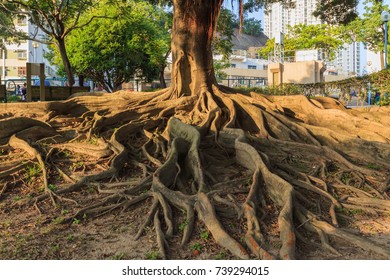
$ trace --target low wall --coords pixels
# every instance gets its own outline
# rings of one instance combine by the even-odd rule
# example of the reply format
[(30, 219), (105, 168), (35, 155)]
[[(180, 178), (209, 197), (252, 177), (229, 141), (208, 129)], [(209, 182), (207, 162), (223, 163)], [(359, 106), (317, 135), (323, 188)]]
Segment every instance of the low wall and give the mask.
[[(70, 96), (75, 93), (82, 92), (89, 92), (91, 88), (87, 87), (69, 87), (55, 86), (51, 86), (49, 87), (45, 87), (45, 101), (61, 100), (65, 100), (66, 99)], [(35, 101), (40, 100), (40, 87), (38, 86), (32, 86), (32, 100)]]

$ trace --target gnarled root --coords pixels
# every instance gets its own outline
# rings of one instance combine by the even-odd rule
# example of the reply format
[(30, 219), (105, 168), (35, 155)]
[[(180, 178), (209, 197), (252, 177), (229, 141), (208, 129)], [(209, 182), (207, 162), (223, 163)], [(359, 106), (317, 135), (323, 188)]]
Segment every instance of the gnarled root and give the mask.
[[(64, 222), (85, 216), (95, 218), (113, 211), (130, 211), (145, 201), (152, 202), (135, 238), (139, 239), (144, 234), (146, 226), (153, 225), (161, 259), (170, 258), (169, 242), (176, 234), (181, 234), (181, 247), (189, 243), (198, 223), (204, 224), (216, 243), (230, 252), (235, 258), (246, 259), (253, 257), (261, 259), (295, 259), (297, 254), (297, 243), (306, 239), (301, 231), (306, 230), (317, 235), (321, 246), (335, 256), (343, 253), (334, 249), (339, 238), (356, 247), (371, 251), (383, 258), (390, 258), (389, 249), (365, 238), (356, 236), (343, 229), (345, 219), (353, 221), (352, 214), (359, 211), (377, 218), (390, 211), (388, 182), (389, 164), (380, 164), (390, 162), (390, 129), (378, 123), (369, 126), (365, 119), (357, 114), (351, 115), (338, 104), (325, 99), (309, 100), (304, 97), (270, 97), (253, 94), (239, 94), (225, 93), (214, 85), (210, 91), (203, 88), (198, 95), (183, 96), (175, 89), (141, 95), (114, 94), (90, 97), (79, 96), (64, 102), (49, 103), (45, 117), (50, 124), (28, 118), (5, 118), (0, 120), (1, 160), (7, 162), (0, 169), (1, 194), (3, 198), (13, 183), (6, 182), (12, 176), (17, 176), (33, 161), (38, 162), (46, 192), (22, 203), (38, 206), (44, 199), (51, 198), (53, 202), (66, 203), (69, 192), (76, 196), (92, 186), (98, 199), (74, 211)], [(359, 121), (367, 127), (363, 135), (353, 124), (339, 124), (343, 130), (334, 125), (342, 117), (349, 117), (355, 122)], [(94, 168), (77, 168), (66, 165), (86, 159)], [(54, 181), (54, 173), (61, 179), (56, 190), (48, 187)], [(184, 222), (179, 230), (175, 223), (177, 215), (183, 215)], [(30, 161), (15, 159), (15, 155), (27, 154)], [(369, 148), (368, 156), (364, 158), (358, 148)], [(375, 153), (380, 147), (384, 152), (379, 157)]]

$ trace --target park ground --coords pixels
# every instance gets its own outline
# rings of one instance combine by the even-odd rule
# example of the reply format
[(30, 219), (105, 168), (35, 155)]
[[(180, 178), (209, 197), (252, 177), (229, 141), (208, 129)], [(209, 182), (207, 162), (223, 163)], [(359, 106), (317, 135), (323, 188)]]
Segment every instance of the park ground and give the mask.
[[(87, 215), (75, 218), (74, 214), (84, 207), (102, 199), (101, 183), (91, 183), (86, 187), (71, 193), (63, 200), (59, 197), (54, 204), (50, 198), (33, 205), (27, 205), (21, 202), (38, 195), (44, 191), (41, 171), (38, 165), (31, 165), (27, 168), (16, 172), (1, 181), (0, 190), (0, 259), (161, 259), (156, 241), (156, 234), (152, 225), (145, 227), (144, 234), (136, 241), (134, 237), (141, 227), (153, 201), (151, 198), (124, 211), (117, 210), (104, 212), (92, 218)], [(198, 218), (195, 222), (194, 231), (189, 242), (183, 245), (179, 245), (187, 222), (181, 210), (173, 209), (173, 221), (175, 226), (172, 237), (168, 240), (170, 247), (167, 257), (171, 259), (237, 259), (231, 253), (216, 244), (206, 226)], [(390, 213), (356, 207), (355, 209), (338, 209), (339, 225), (346, 231), (363, 237), (385, 247), (390, 247)], [(329, 242), (338, 252), (327, 251), (318, 245), (319, 237), (315, 234), (303, 230), (305, 224), (296, 222), (295, 228), (304, 241), (297, 242), (296, 253), (298, 259), (383, 259), (383, 256), (353, 246), (340, 239), (331, 236)], [(53, 152), (53, 162), (62, 170), (69, 174), (70, 180), (76, 180), (86, 175), (100, 172), (109, 168), (110, 159), (93, 157), (64, 149)], [(44, 101), (30, 108), (27, 104), (2, 105), (0, 119), (4, 120), (14, 117), (26, 117), (40, 120), (46, 116), (39, 106), (44, 106)], [(271, 204), (264, 211), (266, 217), (263, 221), (267, 230), (267, 241), (276, 249), (281, 247), (277, 222), (277, 208)], [(242, 237), (247, 228), (244, 219), (233, 220), (221, 217), (221, 223), (231, 236), (243, 243)], [(119, 176), (103, 183), (120, 185), (122, 177), (129, 181), (142, 178), (142, 168), (130, 163), (125, 165)], [(349, 109), (352, 116), (362, 115), (366, 120), (379, 118), (378, 110), (385, 113), (384, 119), (376, 119), (381, 124), (390, 119), (390, 111), (385, 108), (358, 109)], [(317, 168), (316, 163), (297, 153), (291, 152), (290, 164), (303, 172)], [(83, 119), (61, 116), (52, 120), (51, 125), (60, 130), (63, 122), (70, 126), (76, 127)], [(21, 150), (2, 150), (0, 156), (3, 167), (8, 165), (10, 159), (20, 160)], [(233, 165), (238, 171), (231, 180), (237, 180), (243, 188), (250, 183), (248, 170)], [(64, 183), (64, 179), (52, 170), (49, 175), (50, 181), (49, 188), (55, 192)], [(367, 163), (366, 167), (376, 172), (380, 179), (386, 180), (390, 171), (372, 163)], [(328, 215), (325, 210), (329, 205), (325, 200), (318, 200), (315, 211), (317, 215)], [(346, 183), (354, 183), (353, 173), (345, 172), (341, 180)], [(330, 182), (336, 179), (338, 173), (330, 171), (327, 178)], [(234, 199), (242, 203), (246, 198), (241, 194), (234, 194)], [(91, 138), (89, 145), (99, 145), (99, 139)], [(390, 188), (385, 188), (384, 197), (390, 197)], [(362, 190), (374, 193), (378, 190)], [(339, 197), (348, 193), (338, 193)]]

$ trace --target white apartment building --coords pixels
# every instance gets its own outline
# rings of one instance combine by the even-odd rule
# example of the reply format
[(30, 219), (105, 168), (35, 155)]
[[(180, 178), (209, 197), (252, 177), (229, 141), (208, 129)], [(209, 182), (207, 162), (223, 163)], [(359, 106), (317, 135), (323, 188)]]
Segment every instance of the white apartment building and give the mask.
[(316, 7), (318, 0), (295, 0), (295, 8), (289, 8), (285, 7), (282, 3), (277, 3), (271, 4), (265, 12), (264, 19), (264, 34), (270, 38), (274, 38), (279, 31), (285, 34), (288, 32), (288, 26), (293, 26), (299, 24), (306, 24), (308, 25), (321, 24), (320, 20), (312, 15)]
[[(20, 41), (19, 44), (7, 44), (6, 49), (0, 52), (0, 68), (1, 80), (22, 79), (26, 77), (26, 62), (35, 63), (45, 63), (45, 75), (48, 77), (54, 77), (56, 72), (55, 68), (44, 58), (45, 53), (48, 52), (47, 45), (27, 40), (25, 41)], [(18, 29), (29, 34), (33, 34), (36, 30), (36, 27), (29, 22), (26, 18), (18, 18), (16, 23)], [(43, 35), (42, 31), (38, 31), (38, 36)]]
[[(285, 34), (288, 33), (288, 26), (293, 26), (299, 24), (306, 24), (308, 25), (321, 24), (321, 20), (313, 16), (312, 14), (316, 8), (318, 0), (295, 0), (295, 8), (289, 8), (284, 6), (280, 3), (271, 4), (264, 14), (264, 32), (269, 38), (273, 38), (280, 32)], [(341, 75), (345, 76), (360, 75), (362, 71), (360, 57), (361, 47), (361, 43), (354, 43), (347, 45), (346, 43), (338, 53), (335, 60), (327, 63), (327, 70), (324, 75)]]

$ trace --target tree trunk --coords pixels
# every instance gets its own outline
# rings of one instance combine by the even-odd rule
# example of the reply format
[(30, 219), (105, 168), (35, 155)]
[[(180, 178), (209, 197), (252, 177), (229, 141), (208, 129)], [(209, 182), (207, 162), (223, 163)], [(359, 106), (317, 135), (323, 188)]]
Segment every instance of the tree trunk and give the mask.
[(79, 85), (80, 87), (84, 86), (84, 75), (79, 75)]
[(159, 78), (160, 86), (161, 88), (165, 88), (167, 87), (166, 85), (165, 76), (164, 78), (164, 73), (166, 65), (165, 63), (160, 67), (159, 72)]
[(172, 85), (176, 92), (177, 96), (190, 95), (197, 95), (204, 91), (211, 90), (211, 86), (217, 83), (214, 73), (212, 54), (212, 40), (220, 10), (223, 0), (200, 0), (196, 1), (190, 0), (174, 0), (174, 12), (172, 32)]
[(69, 86), (73, 86), (75, 82), (73, 75), (73, 73), (69, 59), (66, 51), (65, 42), (64, 40), (60, 38), (61, 39), (57, 39), (56, 45), (60, 54), (64, 65), (64, 69), (67, 75)]

